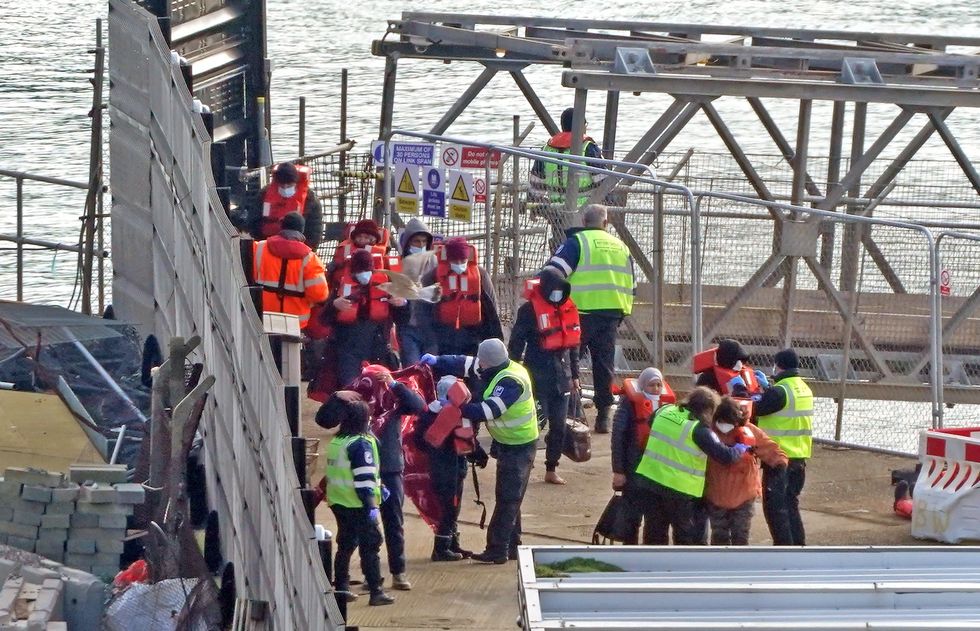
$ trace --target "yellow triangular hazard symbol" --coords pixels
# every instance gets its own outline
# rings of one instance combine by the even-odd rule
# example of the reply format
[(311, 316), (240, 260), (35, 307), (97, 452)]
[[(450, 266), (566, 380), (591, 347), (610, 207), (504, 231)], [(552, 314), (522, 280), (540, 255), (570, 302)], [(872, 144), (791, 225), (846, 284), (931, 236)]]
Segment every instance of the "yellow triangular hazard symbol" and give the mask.
[(470, 198), (467, 191), (462, 177), (457, 177), (456, 183), (452, 192), (451, 199), (462, 202), (469, 202)]
[(415, 183), (408, 169), (403, 172), (403, 175), (399, 183), (398, 190), (399, 193), (403, 193), (411, 195), (416, 195)]

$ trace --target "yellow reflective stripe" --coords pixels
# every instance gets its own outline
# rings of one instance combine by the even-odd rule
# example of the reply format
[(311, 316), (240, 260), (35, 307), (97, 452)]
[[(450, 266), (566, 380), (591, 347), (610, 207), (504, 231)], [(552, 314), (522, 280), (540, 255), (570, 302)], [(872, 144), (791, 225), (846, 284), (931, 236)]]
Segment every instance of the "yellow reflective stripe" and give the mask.
[(532, 419), (533, 415), (531, 414), (527, 414), (504, 421), (500, 419), (492, 419), (488, 422), (498, 427), (509, 428), (518, 427)]
[(267, 202), (263, 202), (263, 211), (262, 213), (263, 217), (268, 217), (271, 213), (271, 203)]
[(254, 269), (261, 271), (262, 267), (262, 262), (266, 245), (266, 241), (261, 241), (257, 243), (254, 260)]
[(575, 289), (580, 292), (588, 292), (613, 291), (625, 294), (631, 296), (633, 295), (632, 289), (627, 288), (622, 286), (610, 283), (598, 283), (596, 284), (576, 285)]
[(771, 437), (782, 437), (805, 436), (812, 436), (812, 430), (808, 429), (779, 430), (775, 429), (767, 429), (765, 433)]
[(623, 266), (608, 264), (603, 264), (601, 265), (582, 265), (578, 266), (577, 271), (583, 272), (602, 271), (610, 271), (625, 274), (631, 274), (633, 270), (628, 266)]
[(664, 455), (647, 450), (645, 453), (647, 457), (662, 463), (672, 468), (687, 474), (702, 478), (705, 477), (705, 471), (692, 468), (675, 461)]
[(311, 287), (328, 283), (323, 275), (318, 275), (311, 278), (304, 280), (304, 287)]

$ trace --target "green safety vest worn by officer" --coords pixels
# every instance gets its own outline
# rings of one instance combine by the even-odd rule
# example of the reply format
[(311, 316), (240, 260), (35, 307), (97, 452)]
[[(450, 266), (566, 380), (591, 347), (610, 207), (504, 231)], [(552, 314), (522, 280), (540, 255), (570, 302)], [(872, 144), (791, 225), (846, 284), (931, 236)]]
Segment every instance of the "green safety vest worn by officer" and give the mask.
[(633, 300), (634, 279), (629, 257), (629, 250), (619, 239), (601, 229), (586, 229), (575, 234), (579, 247), (579, 257), (577, 265), (568, 280), (572, 287), (571, 297), (580, 312), (586, 312), (605, 310), (617, 310), (628, 316), (632, 312)]
[(789, 458), (811, 458), (812, 445), (813, 393), (800, 376), (791, 376), (779, 381), (775, 386), (783, 389), (786, 396), (786, 404), (780, 412), (760, 417), (756, 420), (757, 425), (769, 435)]
[[(557, 164), (550, 162), (543, 162), (543, 179), (548, 192), (549, 201), (554, 204), (564, 203), (568, 183), (569, 167), (564, 164)], [(579, 194), (577, 198), (577, 206), (585, 205), (588, 201), (589, 193), (593, 187), (592, 175), (588, 172), (578, 171), (577, 174)], [(571, 153), (568, 149), (555, 147), (548, 143), (542, 150), (546, 152), (561, 154)], [(587, 147), (591, 140), (586, 139), (582, 145), (580, 155), (585, 156)]]
[(509, 377), (518, 381), (522, 387), (522, 393), (519, 399), (505, 410), (499, 418), (487, 420), (487, 427), (492, 438), (503, 445), (524, 445), (537, 439), (539, 434), (536, 413), (536, 405), (532, 395), (531, 379), (525, 367), (511, 360), (507, 366), (496, 374), (487, 387), (483, 394), (484, 401), (491, 398), (498, 383), (504, 378)]
[[(373, 487), (376, 505), (381, 506), (381, 488), (378, 464), (379, 460), (377, 441), (374, 436), (364, 434), (347, 436), (335, 436), (328, 445), (326, 474), (327, 482), (327, 500), (329, 505), (338, 505), (350, 508), (360, 508), (365, 506), (357, 493), (357, 488)], [(372, 470), (373, 479), (369, 481), (355, 481), (354, 476), (363, 472), (352, 469), (348, 451), (350, 445), (361, 439), (367, 439), (371, 445), (373, 459), (372, 464), (365, 467)]]
[(693, 433), (699, 421), (690, 417), (687, 411), (673, 404), (668, 404), (655, 414), (644, 453), (636, 470), (637, 473), (668, 488), (695, 498), (702, 498), (704, 491), (707, 462), (707, 456), (693, 440)]

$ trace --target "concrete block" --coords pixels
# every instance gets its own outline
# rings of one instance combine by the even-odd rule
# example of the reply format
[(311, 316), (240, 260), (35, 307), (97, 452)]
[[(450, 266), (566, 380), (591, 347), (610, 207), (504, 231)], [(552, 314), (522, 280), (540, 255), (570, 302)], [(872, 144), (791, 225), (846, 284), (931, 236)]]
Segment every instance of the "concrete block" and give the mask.
[(53, 502), (46, 505), (45, 514), (71, 514), (75, 512), (75, 502)]
[(70, 524), (72, 528), (98, 528), (101, 524), (101, 519), (109, 516), (101, 516), (97, 514), (79, 513), (75, 513), (70, 516)]
[(145, 500), (145, 490), (141, 484), (131, 483), (119, 484), (114, 485), (118, 497), (117, 502), (124, 504), (143, 504)]
[(63, 543), (68, 537), (68, 529), (64, 528), (43, 528), (43, 527), (38, 530), (38, 534), (37, 541), (54, 542), (59, 542)]
[(59, 571), (53, 570), (47, 567), (39, 567), (27, 565), (21, 567), (20, 573), (24, 578), (26, 582), (38, 585), (42, 585), (45, 580), (54, 579), (59, 579), (60, 575)]
[(35, 544), (35, 539), (32, 537), (23, 537), (12, 535), (8, 535), (8, 545), (28, 552), (34, 552)]
[(46, 627), (46, 631), (68, 631), (67, 622), (61, 621), (49, 621)]
[(127, 526), (128, 517), (124, 515), (99, 515), (98, 518), (98, 526), (102, 528), (121, 529), (125, 529)]
[(75, 553), (68, 551), (65, 555), (65, 565), (76, 568), (87, 568), (91, 567), (94, 555), (94, 553), (90, 554), (80, 553)]
[(62, 597), (64, 618), (70, 628), (75, 629), (100, 629), (104, 605), (107, 594), (107, 585), (91, 574), (78, 570), (65, 567), (61, 572), (64, 584), (64, 588)]
[(26, 500), (47, 503), (51, 501), (52, 497), (52, 490), (48, 487), (25, 484), (22, 488), (21, 497)]
[(8, 481), (5, 479), (0, 479), (0, 501), (8, 501), (13, 499), (19, 497), (22, 489), (22, 483), (12, 481)]
[(94, 554), (96, 551), (96, 542), (92, 539), (73, 539), (68, 540), (66, 544), (66, 549), (68, 553), (87, 554)]
[(44, 581), (34, 603), (34, 612), (47, 612), (47, 617), (56, 619), (62, 617), (62, 611), (61, 600), (63, 588), (61, 579), (50, 579)]
[(133, 505), (129, 504), (102, 504), (79, 501), (76, 505), (76, 512), (85, 514), (108, 515), (112, 514), (129, 516), (133, 513)]
[(94, 528), (70, 528), (68, 534), (70, 539), (87, 540), (95, 540), (102, 536), (104, 532), (102, 529), (96, 527)]
[(13, 518), (13, 509), (5, 505), (0, 507), (0, 521), (11, 521)]
[(124, 546), (124, 542), (121, 540), (96, 540), (96, 551), (100, 553), (114, 554), (117, 558), (123, 552)]
[(66, 529), (70, 527), (71, 523), (71, 515), (67, 514), (46, 514), (41, 516), (40, 525), (42, 529), (50, 528), (61, 529)]
[(4, 533), (0, 533), (0, 545), (6, 545), (7, 543), (7, 539), (8, 535)]
[(94, 575), (100, 577), (104, 577), (107, 581), (111, 581), (120, 570), (118, 569), (118, 560), (117, 563), (101, 565), (92, 565), (90, 572)]
[[(9, 536), (13, 536), (25, 538), (36, 539), (37, 537), (38, 530), (37, 526), (34, 526), (19, 524), (12, 522), (0, 522), (0, 532), (7, 534), (9, 540)], [(15, 545), (11, 543), (10, 545)]]
[(65, 549), (64, 551), (65, 544), (64, 541), (59, 542), (53, 541), (46, 541), (38, 540), (35, 545), (35, 552), (40, 555), (50, 560), (58, 562), (63, 562)]
[(32, 526), (40, 526), (43, 515), (37, 513), (19, 510), (15, 510), (14, 513), (13, 523), (18, 524), (22, 524)]
[(5, 610), (9, 611), (13, 609), (14, 603), (19, 595), (24, 582), (24, 578), (16, 578), (7, 580), (0, 591), (0, 610)]
[(2, 587), (5, 582), (11, 575), (16, 573), (20, 566), (18, 562), (10, 559), (0, 558), (0, 587)]
[(64, 474), (57, 472), (51, 472), (39, 469), (14, 467), (5, 469), (4, 478), (5, 481), (28, 485), (32, 485), (50, 487), (58, 487), (63, 485), (64, 481)]
[(79, 488), (77, 484), (69, 483), (66, 487), (51, 489), (52, 498), (51, 502), (74, 502), (77, 498)]
[(95, 504), (100, 504), (115, 503), (117, 500), (117, 492), (113, 487), (96, 483), (97, 484), (86, 484), (80, 487), (78, 503), (85, 502)]
[(128, 474), (126, 465), (107, 465), (71, 465), (69, 468), (69, 480), (80, 484), (86, 482), (92, 482), (109, 485), (128, 482)]
[(45, 513), (48, 504), (26, 500), (21, 497), (10, 502), (9, 505), (14, 511), (29, 512), (35, 513), (39, 515)]

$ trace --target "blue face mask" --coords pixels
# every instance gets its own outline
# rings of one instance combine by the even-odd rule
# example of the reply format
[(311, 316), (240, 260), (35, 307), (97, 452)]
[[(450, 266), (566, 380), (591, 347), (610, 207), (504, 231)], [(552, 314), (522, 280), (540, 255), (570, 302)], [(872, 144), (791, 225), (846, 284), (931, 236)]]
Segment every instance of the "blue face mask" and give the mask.
[(457, 274), (462, 274), (466, 272), (467, 263), (450, 263), (450, 267), (453, 272)]
[(365, 272), (361, 272), (353, 274), (354, 279), (359, 283), (363, 285), (363, 284), (367, 284), (370, 280), (373, 272), (367, 271)]
[(296, 191), (296, 185), (290, 185), (288, 186), (280, 186), (279, 189), (280, 195), (285, 198), (290, 198), (294, 196)]
[(410, 255), (423, 253), (427, 250), (423, 247), (409, 246), (408, 251)]

